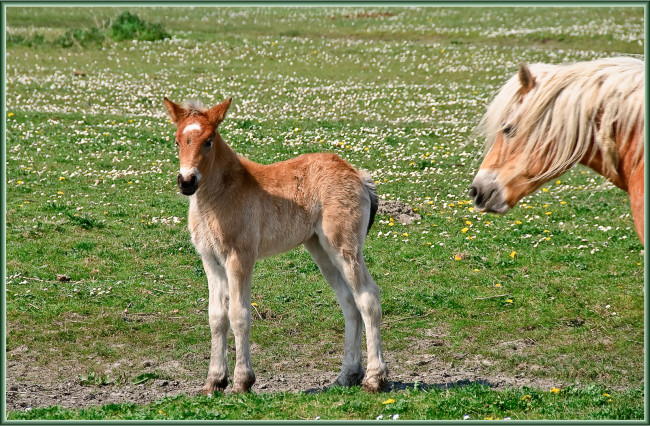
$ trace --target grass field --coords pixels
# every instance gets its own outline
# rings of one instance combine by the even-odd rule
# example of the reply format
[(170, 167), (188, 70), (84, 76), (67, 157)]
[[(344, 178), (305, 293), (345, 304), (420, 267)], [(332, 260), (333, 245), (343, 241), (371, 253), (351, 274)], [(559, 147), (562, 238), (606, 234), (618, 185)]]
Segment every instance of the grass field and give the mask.
[[(377, 418), (424, 419), (643, 419), (644, 253), (634, 231), (627, 196), (590, 170), (578, 166), (525, 199), (505, 217), (475, 213), (467, 192), (481, 160), (482, 146), (472, 132), (494, 91), (524, 62), (571, 62), (617, 55), (644, 56), (643, 7), (472, 8), (129, 8), (146, 22), (159, 23), (172, 37), (160, 41), (110, 39), (108, 22), (125, 8), (8, 7), (7, 11), (6, 102), (6, 285), (7, 414), (9, 419), (373, 419)], [(253, 279), (252, 361), (258, 380), (251, 395), (195, 396), (207, 373), (209, 346), (206, 278), (187, 231), (187, 199), (177, 192), (174, 129), (161, 106), (164, 95), (176, 101), (197, 97), (212, 105), (229, 96), (235, 99), (221, 133), (237, 152), (263, 164), (309, 152), (333, 152), (373, 175), (381, 199), (402, 201), (416, 208), (422, 219), (408, 226), (379, 214), (363, 252), (382, 295), (384, 349), (395, 388), (389, 394), (367, 395), (356, 388), (300, 393), (332, 382), (337, 376), (343, 349), (343, 317), (334, 295), (303, 248), (258, 262)], [(139, 392), (174, 382), (182, 395), (136, 405), (127, 398), (109, 405), (100, 396), (123, 389)], [(75, 389), (96, 399), (74, 400)], [(231, 335), (230, 372), (235, 358)]]

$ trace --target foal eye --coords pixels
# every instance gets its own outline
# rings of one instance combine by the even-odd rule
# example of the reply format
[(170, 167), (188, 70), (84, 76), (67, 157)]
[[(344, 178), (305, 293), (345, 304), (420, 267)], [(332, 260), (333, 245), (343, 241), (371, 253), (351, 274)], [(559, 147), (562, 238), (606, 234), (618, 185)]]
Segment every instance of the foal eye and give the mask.
[(210, 148), (212, 145), (213, 139), (208, 139), (205, 143), (204, 147), (206, 148)]
[(178, 140), (175, 140), (175, 144), (176, 148), (179, 148), (179, 145)]

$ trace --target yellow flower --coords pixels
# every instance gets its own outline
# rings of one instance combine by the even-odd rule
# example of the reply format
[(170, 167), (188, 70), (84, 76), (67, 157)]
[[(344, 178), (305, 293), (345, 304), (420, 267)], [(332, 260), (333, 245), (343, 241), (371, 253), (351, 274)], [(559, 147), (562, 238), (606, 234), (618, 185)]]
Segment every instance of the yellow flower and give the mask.
[(22, 183), (23, 185), (23, 181), (19, 180), (18, 179), (17, 184), (21, 185)]
[(542, 191), (544, 192), (548, 192), (548, 189), (547, 188), (543, 188)]
[(603, 396), (608, 397), (609, 397), (612, 396), (607, 393), (603, 393)]
[(466, 233), (468, 230), (468, 228), (466, 227), (462, 228), (461, 231), (462, 233)]
[(382, 404), (386, 405), (387, 404), (391, 404), (395, 403), (395, 400), (391, 398), (388, 399), (382, 402)]
[(63, 191), (58, 191), (57, 194), (62, 195), (63, 193)]
[(65, 180), (65, 177), (62, 176), (58, 179), (61, 181)]
[(408, 233), (403, 233), (402, 236), (404, 237), (408, 237)]
[(542, 232), (546, 233), (550, 233), (551, 232), (547, 229), (546, 229)]
[(516, 251), (512, 251), (510, 254), (510, 257), (513, 258), (516, 256)]
[(459, 260), (461, 260), (461, 257), (459, 255), (455, 255), (454, 258), (454, 259), (458, 261)]
[(478, 272), (480, 270), (476, 268), (473, 269), (474, 272)]
[(556, 184), (560, 185), (558, 184), (561, 184), (561, 180), (557, 180), (556, 183)]
[(522, 224), (523, 223), (519, 220), (518, 219), (515, 223), (518, 225)]
[(507, 303), (513, 303), (513, 300), (511, 299), (507, 299)]
[(497, 287), (501, 287), (501, 284), (499, 283), (497, 283), (493, 286)]
[(553, 387), (550, 391), (551, 392), (555, 394), (559, 393), (561, 390), (561, 389)]
[(472, 223), (472, 222), (468, 220), (466, 221), (465, 222), (466, 225), (471, 225)]
[(251, 305), (255, 307), (256, 306), (257, 306), (259, 305), (255, 302), (252, 302)]
[(8, 112), (8, 117), (10, 117), (14, 116), (14, 113), (10, 112), (9, 114)]
[(294, 132), (297, 132), (301, 130), (300, 128), (296, 128), (295, 127)]
[(468, 210), (469, 211), (474, 211), (474, 208), (473, 207), (469, 207)]
[(561, 206), (562, 205), (566, 205), (566, 201), (560, 201)]
[(531, 398), (531, 396), (527, 394), (528, 395), (524, 395), (522, 398), (523, 401), (528, 400), (532, 399)]
[(549, 215), (553, 214), (551, 213), (553, 212), (548, 211), (544, 214)]
[(391, 227), (394, 226), (394, 222), (391, 222), (387, 225)]

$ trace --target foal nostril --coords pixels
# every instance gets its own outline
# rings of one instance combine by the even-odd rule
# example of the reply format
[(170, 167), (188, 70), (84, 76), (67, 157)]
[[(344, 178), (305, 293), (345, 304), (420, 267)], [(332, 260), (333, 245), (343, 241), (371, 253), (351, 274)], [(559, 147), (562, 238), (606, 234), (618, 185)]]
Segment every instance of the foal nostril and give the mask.
[(186, 180), (184, 176), (181, 174), (179, 174), (177, 179), (178, 181), (178, 186), (181, 188), (186, 189), (190, 189), (196, 186), (196, 175), (192, 174), (189, 179), (190, 180)]

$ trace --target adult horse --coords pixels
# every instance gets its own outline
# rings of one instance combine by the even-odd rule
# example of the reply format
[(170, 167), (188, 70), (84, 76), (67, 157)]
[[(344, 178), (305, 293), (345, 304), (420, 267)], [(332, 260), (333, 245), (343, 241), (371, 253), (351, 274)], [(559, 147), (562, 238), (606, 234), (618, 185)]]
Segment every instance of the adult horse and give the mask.
[(546, 182), (559, 176), (577, 163), (586, 165), (607, 178), (617, 187), (628, 192), (636, 231), (644, 244), (644, 94), (645, 64), (641, 60), (625, 57), (618, 57), (565, 65), (534, 64), (529, 67), (522, 63), (517, 73), (503, 86), (489, 106), (477, 128), (486, 136), (486, 155), (469, 190), (477, 211), (506, 213), (522, 198), (536, 190)]

